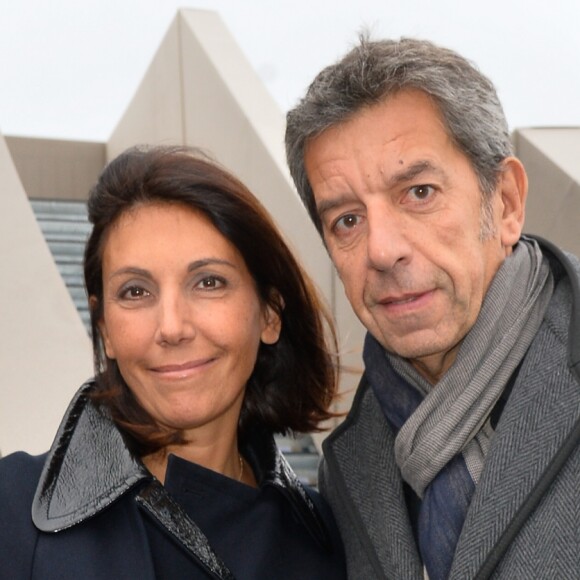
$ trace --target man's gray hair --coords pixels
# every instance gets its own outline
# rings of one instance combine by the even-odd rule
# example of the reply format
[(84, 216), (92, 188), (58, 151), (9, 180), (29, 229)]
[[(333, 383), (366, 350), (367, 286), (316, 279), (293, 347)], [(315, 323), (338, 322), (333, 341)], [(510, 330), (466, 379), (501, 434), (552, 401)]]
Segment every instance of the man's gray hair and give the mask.
[(416, 89), (430, 95), (438, 107), (450, 137), (458, 148), (466, 155), (478, 177), (483, 194), (482, 237), (489, 235), (485, 230), (491, 222), (489, 199), (496, 186), (503, 159), (513, 154), (513, 150), (506, 119), (493, 84), (469, 61), (453, 51), (423, 40), (409, 39), (372, 41), (362, 34), (359, 44), (335, 64), (327, 67), (318, 74), (297, 106), (288, 112), (285, 142), (288, 165), (298, 191), (317, 229), (321, 232), (321, 225), (310, 184), (305, 169), (304, 156), (307, 142), (327, 129), (346, 121), (365, 107), (374, 105), (404, 89)]

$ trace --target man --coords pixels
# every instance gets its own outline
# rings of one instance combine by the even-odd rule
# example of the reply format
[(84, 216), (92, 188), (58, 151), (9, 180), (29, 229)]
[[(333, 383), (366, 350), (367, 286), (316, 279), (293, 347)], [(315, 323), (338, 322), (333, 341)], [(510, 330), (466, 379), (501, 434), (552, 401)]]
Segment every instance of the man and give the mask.
[(578, 442), (580, 407), (580, 261), (546, 242), (522, 235), (527, 187), (526, 171), (513, 153), (505, 117), (492, 84), (465, 59), (451, 51), (417, 40), (371, 42), (365, 38), (349, 54), (317, 75), (303, 100), (288, 114), (286, 140), (288, 163), (298, 190), (329, 251), (354, 311), (368, 330), (364, 350), (365, 372), (348, 417), (325, 442), (319, 485), (333, 508), (346, 546), (350, 579), (368, 579), (578, 578), (580, 574), (580, 453)]

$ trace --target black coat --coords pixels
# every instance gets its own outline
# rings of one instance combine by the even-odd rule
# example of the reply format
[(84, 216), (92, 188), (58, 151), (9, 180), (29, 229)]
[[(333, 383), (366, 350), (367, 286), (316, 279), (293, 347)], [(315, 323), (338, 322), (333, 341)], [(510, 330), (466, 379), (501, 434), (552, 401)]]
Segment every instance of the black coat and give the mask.
[[(144, 517), (152, 519), (161, 531), (179, 545), (200, 571), (196, 578), (233, 578), (209, 544), (204, 534), (137, 459), (133, 458), (114, 424), (87, 400), (87, 391), (93, 386), (89, 383), (83, 386), (71, 404), (49, 453), (35, 457), (17, 452), (0, 461), (0, 579), (15, 580), (33, 579), (52, 580), (82, 579), (87, 580), (155, 579), (155, 573)], [(252, 454), (251, 463), (258, 466), (256, 478), (278, 488), (290, 504), (308, 542), (315, 544), (323, 562), (328, 561), (329, 578), (344, 578), (343, 553), (330, 512), (318, 494), (301, 485), (271, 439), (262, 437), (256, 446), (245, 452)], [(275, 571), (266, 571), (265, 577), (276, 577)]]

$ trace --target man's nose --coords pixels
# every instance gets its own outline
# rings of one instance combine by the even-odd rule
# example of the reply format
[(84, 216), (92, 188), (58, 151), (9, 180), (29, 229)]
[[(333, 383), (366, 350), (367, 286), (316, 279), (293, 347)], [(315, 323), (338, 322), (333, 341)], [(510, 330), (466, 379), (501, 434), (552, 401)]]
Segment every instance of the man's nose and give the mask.
[(409, 260), (412, 248), (409, 239), (408, 227), (405, 218), (382, 206), (367, 210), (367, 255), (369, 267), (379, 271), (384, 271), (392, 269)]

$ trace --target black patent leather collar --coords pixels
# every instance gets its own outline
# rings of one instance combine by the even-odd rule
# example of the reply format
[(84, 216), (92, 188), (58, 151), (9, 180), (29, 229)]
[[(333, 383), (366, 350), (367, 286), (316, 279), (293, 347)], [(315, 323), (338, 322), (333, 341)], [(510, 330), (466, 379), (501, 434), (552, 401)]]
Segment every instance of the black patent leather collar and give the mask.
[[(110, 418), (88, 401), (88, 394), (95, 384), (90, 380), (80, 388), (68, 408), (46, 461), (38, 485), (32, 507), (33, 522), (39, 530), (46, 532), (56, 532), (76, 525), (102, 511), (132, 488), (141, 482), (150, 482), (143, 490), (144, 497), (149, 497), (148, 489), (155, 480), (141, 462), (132, 456), (126, 446), (121, 434)], [(242, 451), (252, 466), (259, 485), (272, 485), (282, 493), (289, 502), (296, 516), (320, 545), (328, 549), (331, 545), (330, 537), (322, 520), (310, 497), (278, 449), (272, 436), (264, 431), (254, 431), (247, 439)], [(161, 521), (154, 509), (144, 506), (155, 517)], [(156, 488), (156, 500), (151, 505), (161, 505)]]
[(214, 551), (202, 530), (191, 520), (178, 503), (176, 503), (158, 480), (153, 479), (137, 494), (136, 499), (137, 503), (166, 529), (169, 534), (174, 537), (181, 546), (204, 568), (211, 578), (218, 580), (236, 580), (225, 564)]
[(79, 390), (69, 405), (43, 468), (32, 506), (32, 519), (37, 528), (45, 532), (56, 532), (73, 526), (100, 512), (142, 480), (153, 479), (142, 463), (133, 457), (128, 450), (120, 433), (111, 420), (88, 402), (88, 393), (94, 385), (88, 381)]

